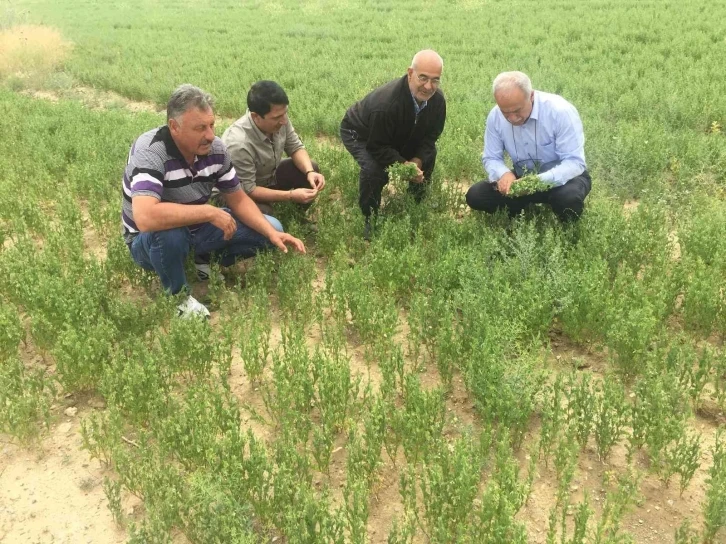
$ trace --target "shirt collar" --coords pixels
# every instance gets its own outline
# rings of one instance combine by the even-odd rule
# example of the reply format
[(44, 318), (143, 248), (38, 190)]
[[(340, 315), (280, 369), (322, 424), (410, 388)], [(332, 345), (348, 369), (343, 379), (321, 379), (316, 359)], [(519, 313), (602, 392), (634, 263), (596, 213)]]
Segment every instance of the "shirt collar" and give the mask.
[(531, 113), (529, 117), (530, 119), (534, 119), (536, 120), (538, 119), (540, 100), (539, 93), (536, 91), (534, 91), (534, 102)]
[(427, 103), (427, 101), (423, 101), (419, 106), (419, 104), (415, 97), (413, 93), (411, 93), (411, 95), (414, 105), (414, 110), (416, 115), (417, 115), (426, 107)]
[(174, 158), (181, 160), (185, 163), (187, 163), (174, 141), (170, 131), (168, 125), (161, 126), (152, 140), (152, 144), (155, 141), (162, 141), (166, 148), (168, 155)]

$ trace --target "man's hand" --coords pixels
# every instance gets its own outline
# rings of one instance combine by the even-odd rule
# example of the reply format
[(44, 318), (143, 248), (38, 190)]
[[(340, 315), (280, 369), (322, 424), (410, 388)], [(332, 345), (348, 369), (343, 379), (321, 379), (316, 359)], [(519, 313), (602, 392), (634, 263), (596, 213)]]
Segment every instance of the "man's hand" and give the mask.
[(302, 241), (286, 233), (275, 231), (269, 238), (270, 242), (273, 244), (286, 254), (288, 251), (286, 244), (289, 244), (300, 253), (306, 254), (306, 250)]
[(237, 230), (237, 223), (233, 216), (229, 213), (220, 208), (215, 208), (216, 212), (214, 216), (210, 222), (224, 232), (223, 236), (224, 240), (230, 240)]
[(307, 204), (313, 201), (316, 198), (318, 190), (314, 189), (310, 189), (298, 188), (290, 191), (290, 200), (298, 204)]
[(511, 171), (504, 174), (497, 182), (497, 188), (500, 193), (506, 195), (509, 193), (511, 186), (517, 179), (515, 175)]
[(416, 167), (417, 173), (416, 177), (410, 180), (411, 182), (418, 183), (423, 183), (424, 179), (424, 174), (421, 168), (421, 160), (416, 158), (415, 158), (410, 161), (407, 161), (403, 164), (412, 164)]
[(323, 175), (317, 172), (312, 171), (308, 173), (306, 177), (308, 182), (311, 186), (311, 187), (317, 191), (321, 191), (325, 185), (325, 179)]

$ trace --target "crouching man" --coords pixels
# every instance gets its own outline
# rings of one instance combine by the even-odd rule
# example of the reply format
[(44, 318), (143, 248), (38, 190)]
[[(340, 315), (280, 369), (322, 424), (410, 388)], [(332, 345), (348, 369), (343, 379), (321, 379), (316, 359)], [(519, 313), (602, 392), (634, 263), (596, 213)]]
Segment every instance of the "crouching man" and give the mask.
[[(193, 249), (200, 277), (208, 276), (210, 258), (217, 259), (222, 266), (229, 266), (239, 259), (253, 256), (259, 251), (275, 247), (287, 253), (288, 244), (300, 252), (305, 253), (304, 243), (283, 231), (281, 224), (273, 217), (263, 215), (255, 204), (243, 191), (224, 144), (214, 133), (213, 97), (196, 87), (185, 83), (174, 91), (167, 105), (167, 125), (153, 129), (141, 135), (132, 145), (123, 177), (122, 220), (125, 240), (136, 263), (143, 268), (157, 273), (165, 291), (174, 294), (189, 291), (184, 266), (189, 253)], [(189, 294), (179, 306), (179, 314), (184, 317), (195, 315), (209, 317), (209, 311)], [(224, 196), (228, 207), (218, 208), (207, 203), (215, 186)]]
[[(540, 203), (549, 205), (560, 220), (564, 222), (578, 219), (583, 211), (585, 200), (591, 189), (591, 179), (586, 167), (584, 148), (585, 139), (579, 114), (574, 106), (560, 96), (532, 89), (530, 78), (522, 72), (505, 72), (498, 75), (493, 82), (493, 92), (496, 104), (487, 117), (482, 160), (489, 179), (475, 184), (467, 191), (466, 200), (471, 209), (491, 213), (503, 208), (513, 217), (532, 204)], [(529, 173), (536, 174), (544, 188), (531, 194), (512, 196), (510, 191), (520, 178)], [(504, 162), (504, 152), (510, 156), (513, 166), (511, 170)]]

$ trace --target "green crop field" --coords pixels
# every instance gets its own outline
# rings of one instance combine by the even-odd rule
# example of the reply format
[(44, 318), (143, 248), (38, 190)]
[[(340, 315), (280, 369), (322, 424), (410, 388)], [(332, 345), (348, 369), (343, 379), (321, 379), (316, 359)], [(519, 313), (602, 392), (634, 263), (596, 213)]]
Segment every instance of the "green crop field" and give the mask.
[[(61, 418), (64, 399), (102, 399), (104, 407), (83, 412), (82, 447), (109, 466), (103, 485), (112, 514), (132, 543), (352, 542), (521, 543), (725, 542), (726, 532), (726, 284), (726, 7), (725, 1), (558, 0), (554, 1), (224, 0), (202, 3), (185, 0), (0, 0), (0, 376), (0, 431), (3, 439), (32, 449)], [(310, 211), (314, 229), (291, 207), (278, 214), (288, 231), (306, 240), (308, 255), (268, 253), (223, 271), (225, 279), (192, 286), (213, 312), (210, 322), (173, 319), (176, 301), (161, 295), (160, 283), (133, 263), (120, 234), (121, 176), (130, 144), (139, 134), (163, 123), (165, 102), (175, 86), (188, 81), (212, 93), (217, 100), (218, 134), (245, 111), (246, 89), (257, 79), (276, 79), (290, 95), (290, 118), (329, 183)], [(480, 159), (493, 77), (505, 69), (528, 72), (536, 89), (560, 94), (579, 108), (593, 188), (580, 223), (563, 228), (547, 210), (514, 219), (470, 213), (463, 200), (468, 186), (484, 177)], [(363, 219), (357, 207), (358, 167), (338, 141), (337, 128), (347, 107), (375, 87), (403, 74), (416, 50), (433, 47), (445, 58), (442, 85), (449, 109), (430, 196), (421, 206), (408, 201), (396, 182), (387, 190), (379, 230), (370, 245), (362, 240)], [(128, 516), (121, 504), (132, 494), (144, 501), (141, 515)]]

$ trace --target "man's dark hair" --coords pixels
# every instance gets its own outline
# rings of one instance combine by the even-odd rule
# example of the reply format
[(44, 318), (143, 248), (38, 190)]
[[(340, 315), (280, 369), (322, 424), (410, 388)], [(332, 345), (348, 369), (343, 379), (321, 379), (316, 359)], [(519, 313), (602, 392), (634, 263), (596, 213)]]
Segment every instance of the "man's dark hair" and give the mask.
[(289, 105), (289, 100), (285, 92), (279, 84), (273, 81), (263, 80), (253, 84), (248, 93), (247, 98), (247, 106), (249, 110), (263, 117), (271, 110), (273, 105)]

